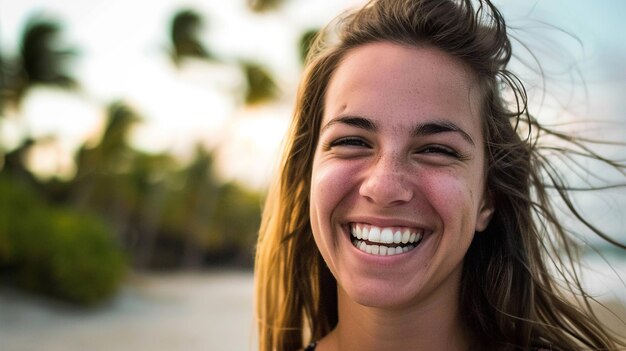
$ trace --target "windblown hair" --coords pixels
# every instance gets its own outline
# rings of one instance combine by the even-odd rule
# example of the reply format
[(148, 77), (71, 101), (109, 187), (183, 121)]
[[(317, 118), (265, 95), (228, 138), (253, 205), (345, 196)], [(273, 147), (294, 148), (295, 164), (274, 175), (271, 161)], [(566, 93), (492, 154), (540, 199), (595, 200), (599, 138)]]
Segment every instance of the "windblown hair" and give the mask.
[[(297, 104), (278, 175), (270, 189), (264, 211), (256, 255), (256, 289), (260, 350), (298, 350), (311, 340), (319, 340), (333, 329), (338, 321), (336, 281), (327, 268), (314, 242), (309, 221), (309, 197), (313, 159), (324, 109), (324, 98), (328, 84), (338, 65), (351, 49), (373, 42), (390, 42), (413, 47), (434, 47), (464, 62), (476, 75), (483, 93), (482, 119), (485, 144), (487, 188), (494, 201), (495, 212), (485, 232), (476, 235), (465, 257), (461, 286), (460, 300), (463, 318), (483, 350), (528, 350), (538, 346), (553, 350), (613, 350), (626, 344), (603, 327), (591, 310), (589, 297), (581, 286), (576, 268), (576, 246), (571, 234), (557, 216), (555, 198), (566, 206), (576, 219), (597, 235), (622, 248), (581, 216), (570, 199), (571, 188), (548, 157), (548, 151), (554, 152), (554, 146), (543, 146), (542, 139), (548, 137), (559, 141), (557, 151), (566, 157), (590, 158), (607, 164), (623, 174), (626, 166), (602, 157), (589, 147), (586, 140), (552, 130), (539, 124), (527, 110), (527, 94), (521, 82), (507, 67), (512, 55), (511, 44), (502, 15), (489, 0), (373, 0), (357, 11), (349, 14), (320, 34), (311, 51), (297, 98)], [(332, 29), (336, 27), (338, 34), (333, 38)]]

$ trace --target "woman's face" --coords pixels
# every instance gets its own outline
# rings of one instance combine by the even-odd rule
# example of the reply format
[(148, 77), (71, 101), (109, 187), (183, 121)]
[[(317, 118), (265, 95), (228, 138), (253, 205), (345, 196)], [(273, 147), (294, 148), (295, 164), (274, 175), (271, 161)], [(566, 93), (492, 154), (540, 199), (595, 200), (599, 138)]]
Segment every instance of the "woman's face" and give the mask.
[(463, 258), (476, 231), (485, 229), (493, 211), (485, 186), (485, 168), (484, 145), (480, 119), (480, 93), (472, 73), (463, 64), (439, 50), (426, 47), (417, 48), (388, 43), (372, 43), (352, 49), (345, 57), (330, 80), (325, 99), (324, 114), (314, 158), (311, 185), (310, 220), (316, 244), (341, 289), (354, 301), (368, 306), (395, 307), (428, 301), (446, 291), (456, 295), (460, 280)]

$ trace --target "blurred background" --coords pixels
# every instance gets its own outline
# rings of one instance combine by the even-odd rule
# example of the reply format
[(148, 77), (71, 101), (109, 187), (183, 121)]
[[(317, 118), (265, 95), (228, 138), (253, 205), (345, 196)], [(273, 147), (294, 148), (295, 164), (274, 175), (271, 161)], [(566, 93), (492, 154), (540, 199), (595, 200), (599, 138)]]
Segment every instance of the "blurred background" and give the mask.
[[(364, 0), (238, 0), (142, 1), (100, 0), (0, 0), (0, 350), (130, 350), (141, 349), (232, 350), (255, 349), (252, 289), (253, 253), (265, 191), (277, 162), (282, 138), (287, 128), (308, 43), (321, 26), (346, 9), (362, 4)], [(496, 0), (513, 31), (517, 55), (513, 66), (527, 86), (533, 113), (544, 123), (557, 125), (573, 133), (626, 143), (626, 44), (625, 3), (621, 0), (528, 2)], [(617, 312), (626, 304), (626, 255), (576, 227), (581, 233), (589, 290)], [(616, 240), (626, 243), (626, 193), (622, 188), (577, 194), (576, 201), (584, 213)], [(607, 181), (623, 181), (623, 176), (584, 160), (581, 166), (569, 172), (572, 182), (603, 184)], [(598, 151), (618, 159), (626, 158), (624, 146), (598, 147)]]

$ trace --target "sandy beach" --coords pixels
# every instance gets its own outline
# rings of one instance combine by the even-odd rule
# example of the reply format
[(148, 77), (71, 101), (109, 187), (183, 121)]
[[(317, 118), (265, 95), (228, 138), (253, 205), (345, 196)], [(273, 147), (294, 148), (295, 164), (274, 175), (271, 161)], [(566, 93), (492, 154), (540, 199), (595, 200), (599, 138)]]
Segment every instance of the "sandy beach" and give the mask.
[(45, 351), (111, 350), (122, 351), (129, 350), (176, 350), (205, 351), (209, 350), (230, 351), (255, 350), (252, 303), (253, 278), (250, 272), (227, 271), (227, 272), (154, 274), (142, 274), (131, 277), (118, 296), (108, 303), (95, 309), (79, 309), (54, 301), (7, 289), (0, 290), (0, 351)]
[[(136, 274), (131, 277), (118, 296), (106, 304), (94, 309), (81, 309), (7, 288), (0, 288), (0, 351), (53, 351), (114, 350), (119, 351), (142, 350), (163, 351), (167, 350), (230, 351), (256, 350), (253, 315), (253, 277), (251, 272), (212, 272), (157, 274)], [(600, 297), (607, 308), (597, 307), (597, 314), (615, 329), (624, 335), (626, 328), (626, 302), (613, 294), (604, 294)]]

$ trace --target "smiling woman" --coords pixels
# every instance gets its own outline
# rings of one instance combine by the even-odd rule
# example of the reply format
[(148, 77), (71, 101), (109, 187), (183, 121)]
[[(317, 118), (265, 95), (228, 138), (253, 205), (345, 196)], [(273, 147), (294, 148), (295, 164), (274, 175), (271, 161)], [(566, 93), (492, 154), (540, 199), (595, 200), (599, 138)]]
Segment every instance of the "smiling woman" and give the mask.
[[(589, 299), (574, 273), (567, 269), (574, 261), (572, 240), (556, 215), (547, 188), (556, 188), (560, 199), (571, 205), (567, 187), (543, 154), (533, 130), (556, 137), (586, 157), (602, 160), (623, 172), (626, 166), (601, 158), (571, 136), (553, 132), (542, 126), (526, 111), (524, 86), (506, 68), (512, 53), (503, 18), (490, 1), (376, 0), (340, 21), (338, 41), (326, 44), (322, 35), (308, 62), (280, 173), (268, 197), (259, 238), (256, 265), (257, 297), (261, 350), (298, 350), (311, 341), (306, 350), (535, 350), (615, 349), (624, 343), (603, 328), (588, 306)], [(565, 287), (559, 287), (552, 271), (561, 272)], [(511, 107), (502, 97), (510, 92), (516, 97)], [(571, 211), (584, 225), (589, 225), (572, 206)], [(564, 259), (549, 258), (556, 253), (563, 254)], [(552, 270), (549, 261), (556, 263), (558, 270)]]
[[(455, 296), (446, 292), (456, 291), (460, 280), (462, 260), (476, 230), (484, 230), (494, 210), (485, 190), (485, 166), (484, 147), (479, 114), (479, 89), (472, 89), (475, 80), (470, 70), (438, 49), (406, 46), (384, 42), (377, 42), (360, 46), (350, 51), (332, 76), (325, 99), (322, 127), (314, 156), (310, 195), (310, 214), (311, 228), (318, 248), (334, 277), (341, 282), (338, 293), (340, 303), (356, 302), (360, 305), (384, 307), (403, 307), (406, 313), (414, 307), (428, 305), (436, 300), (449, 306), (456, 304)], [(402, 244), (401, 233), (408, 233), (407, 243)], [(360, 239), (357, 230), (362, 227)]]

